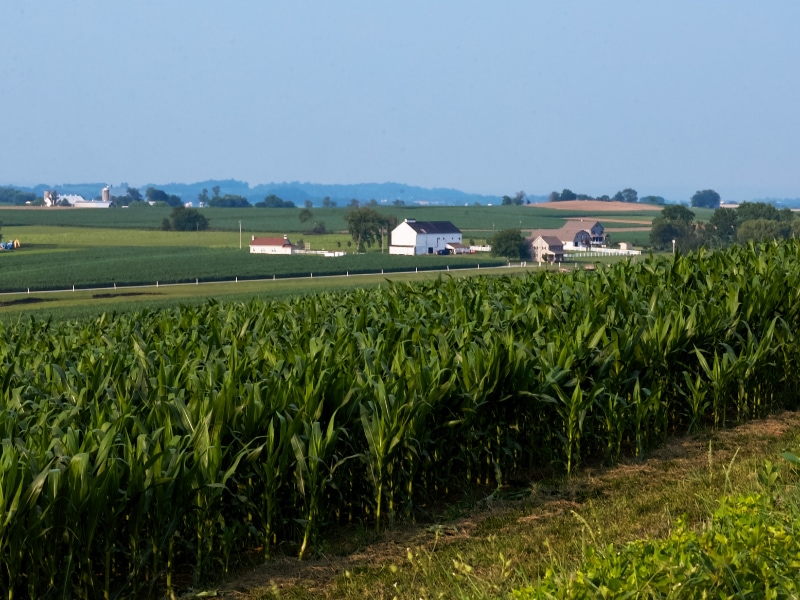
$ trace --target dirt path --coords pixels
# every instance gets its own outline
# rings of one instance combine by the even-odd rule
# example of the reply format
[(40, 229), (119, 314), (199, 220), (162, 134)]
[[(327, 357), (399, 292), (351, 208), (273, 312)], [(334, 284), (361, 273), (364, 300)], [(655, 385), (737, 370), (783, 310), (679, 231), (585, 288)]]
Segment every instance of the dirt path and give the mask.
[[(709, 460), (709, 441), (713, 442), (715, 463), (722, 464), (730, 462), (743, 445), (751, 455), (764, 451), (776, 440), (790, 432), (800, 430), (800, 412), (785, 412), (765, 419), (751, 422), (731, 429), (674, 439), (642, 461), (629, 459), (612, 468), (585, 468), (574, 482), (565, 486), (529, 514), (519, 518), (516, 522), (539, 521), (555, 518), (577, 506), (571, 495), (582, 488), (615, 490), (618, 480), (643, 477), (660, 483), (679, 482), (691, 473), (705, 468)], [(430, 527), (414, 526), (390, 531), (346, 556), (323, 556), (302, 562), (293, 557), (279, 557), (240, 574), (215, 590), (218, 597), (248, 600), (263, 597), (263, 590), (290, 588), (297, 585), (311, 593), (323, 596), (338, 575), (360, 568), (402, 563), (409, 548), (429, 547), (435, 544), (451, 543), (471, 537), (473, 531), (487, 518), (497, 519), (499, 513), (517, 511), (518, 504), (510, 502), (505, 506), (501, 503), (493, 506), (491, 510), (477, 510), (468, 516), (437, 527), (445, 536), (433, 536)], [(738, 454), (738, 459), (745, 459), (744, 454)]]

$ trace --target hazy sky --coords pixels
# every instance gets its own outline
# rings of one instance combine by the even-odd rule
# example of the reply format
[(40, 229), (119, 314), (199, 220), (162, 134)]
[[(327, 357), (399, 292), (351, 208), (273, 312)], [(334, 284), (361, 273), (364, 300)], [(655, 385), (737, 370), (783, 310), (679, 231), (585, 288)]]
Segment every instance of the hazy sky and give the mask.
[(99, 182), (141, 184), (236, 178), (252, 184), (292, 180), (322, 183), (397, 182), (491, 194), (543, 194), (568, 187), (576, 192), (611, 195), (623, 187), (685, 201), (698, 189), (714, 188), (727, 200), (800, 196), (798, 145), (800, 138), (800, 2), (793, 0), (750, 1), (726, 0), (589, 0), (407, 1), (297, 0), (138, 0), (132, 3), (103, 0), (3, 0), (0, 6), (0, 184)]

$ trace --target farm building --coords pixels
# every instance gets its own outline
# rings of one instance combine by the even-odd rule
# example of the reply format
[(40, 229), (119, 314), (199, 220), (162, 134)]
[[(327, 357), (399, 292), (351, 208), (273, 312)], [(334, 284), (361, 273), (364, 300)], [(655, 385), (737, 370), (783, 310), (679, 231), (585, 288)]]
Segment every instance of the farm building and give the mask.
[(539, 237), (556, 237), (562, 242), (563, 246), (562, 251), (580, 247), (590, 248), (589, 247), (605, 246), (607, 241), (607, 236), (601, 223), (597, 221), (570, 220), (561, 228), (557, 230), (540, 230), (532, 231), (528, 239), (532, 247), (533, 242)]
[[(389, 250), (390, 254), (413, 255), (456, 252), (456, 244), (462, 245), (462, 232), (451, 223), (446, 221), (417, 221), (413, 219), (406, 219), (391, 232), (391, 244)], [(448, 250), (448, 244), (454, 246)]]
[(544, 236), (540, 235), (533, 240), (531, 247), (531, 256), (533, 260), (540, 262), (562, 262), (564, 255), (564, 244), (557, 236), (549, 235)]
[(288, 255), (293, 254), (296, 248), (290, 241), (286, 235), (282, 237), (269, 238), (263, 237), (258, 237), (252, 236), (250, 244), (250, 253), (261, 254), (275, 254)]

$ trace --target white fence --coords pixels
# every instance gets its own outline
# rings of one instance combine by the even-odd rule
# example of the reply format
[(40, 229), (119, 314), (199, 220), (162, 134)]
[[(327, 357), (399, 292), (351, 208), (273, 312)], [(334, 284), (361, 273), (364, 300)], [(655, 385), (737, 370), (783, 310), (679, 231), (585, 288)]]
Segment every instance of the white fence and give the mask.
[(565, 248), (564, 260), (574, 259), (575, 258), (596, 257), (619, 256), (636, 256), (641, 255), (641, 250), (627, 250), (607, 248), (592, 248), (574, 247), (569, 249)]

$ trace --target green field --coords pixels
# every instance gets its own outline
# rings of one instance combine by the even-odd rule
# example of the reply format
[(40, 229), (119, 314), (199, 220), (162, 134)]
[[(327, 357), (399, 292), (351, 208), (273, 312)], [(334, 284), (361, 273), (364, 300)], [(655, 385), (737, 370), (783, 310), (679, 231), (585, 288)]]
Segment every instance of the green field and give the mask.
[[(295, 297), (290, 301), (212, 302), (74, 321), (28, 318), (0, 324), (0, 440), (0, 500), (6, 519), (0, 533), (0, 587), (14, 597), (43, 597), (55, 588), (61, 597), (167, 597), (207, 588), (239, 561), (260, 561), (279, 551), (305, 557), (328, 552), (327, 532), (354, 526), (379, 534), (398, 522), (429, 521), (432, 510), (479, 493), (490, 503), (512, 485), (525, 488), (544, 477), (573, 477), (582, 465), (612, 464), (627, 455), (641, 458), (676, 434), (741, 423), (797, 406), (800, 387), (800, 299), (784, 292), (800, 275), (800, 242), (789, 242), (621, 262), (589, 271), (533, 271), (521, 277), (452, 278)], [(510, 572), (498, 592), (528, 585), (536, 573)], [(458, 561), (448, 561), (447, 573), (466, 573)], [(540, 555), (545, 550), (539, 543), (518, 554)], [(493, 553), (505, 571), (508, 559)]]
[[(476, 230), (487, 231), (512, 228), (531, 229), (561, 228), (567, 218), (582, 217), (593, 217), (610, 224), (618, 218), (622, 220), (633, 218), (652, 220), (658, 213), (652, 211), (638, 210), (600, 214), (586, 211), (569, 211), (528, 206), (380, 207), (375, 208), (383, 214), (394, 216), (400, 221), (406, 218), (431, 221), (448, 220), (464, 231)], [(169, 208), (148, 207), (132, 209), (0, 209), (0, 220), (4, 223), (4, 236), (10, 235), (5, 229), (33, 226), (45, 226), (147, 230), (159, 230), (162, 222), (171, 213)], [(313, 227), (313, 222), (324, 222), (328, 231), (343, 231), (347, 229), (345, 218), (348, 208), (312, 208), (314, 218), (310, 225), (299, 221), (300, 209), (237, 209), (205, 208), (201, 211), (209, 220), (211, 230), (238, 231), (240, 222), (245, 235), (267, 232), (300, 233)]]
[[(292, 277), (341, 274), (393, 272), (497, 265), (503, 262), (484, 255), (439, 257), (423, 256), (416, 257), (390, 256), (374, 246), (364, 255), (352, 255), (352, 241), (346, 231), (317, 235), (302, 233), (304, 226), (298, 219), (299, 209), (203, 209), (211, 224), (211, 230), (195, 232), (167, 232), (159, 230), (161, 222), (170, 212), (165, 208), (140, 208), (136, 209), (0, 209), (4, 239), (21, 239), (22, 250), (0, 253), (0, 292), (14, 292), (136, 285)], [(534, 228), (557, 228), (563, 225), (567, 216), (582, 216), (582, 213), (518, 206), (493, 207), (468, 206), (464, 207), (377, 207), (380, 211), (401, 218), (415, 218), (419, 220), (449, 220), (463, 230), (465, 242), (484, 243), (496, 230), (521, 227), (524, 232)], [(348, 252), (347, 256), (336, 258), (313, 256), (264, 256), (248, 254), (251, 235), (278, 234), (289, 233), (294, 243), (306, 245), (313, 250), (336, 250)], [(315, 217), (326, 220), (329, 230), (346, 230), (345, 208), (314, 209)], [(603, 220), (608, 226), (633, 227), (623, 220), (652, 217), (652, 212), (634, 210), (629, 213), (615, 213), (606, 215), (623, 221)], [(646, 243), (646, 232), (630, 231), (613, 237), (636, 243)]]

